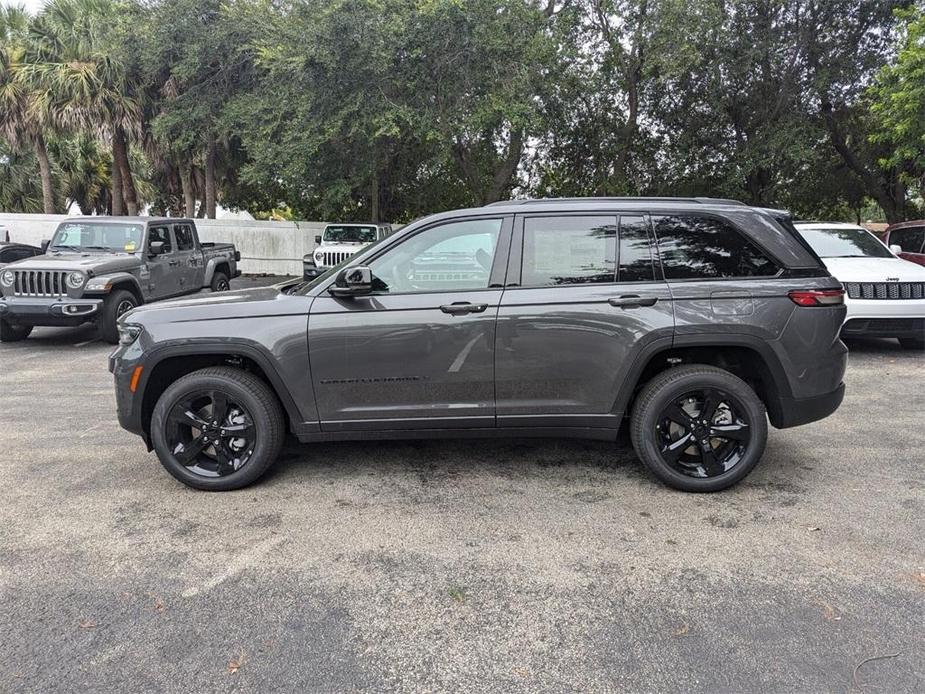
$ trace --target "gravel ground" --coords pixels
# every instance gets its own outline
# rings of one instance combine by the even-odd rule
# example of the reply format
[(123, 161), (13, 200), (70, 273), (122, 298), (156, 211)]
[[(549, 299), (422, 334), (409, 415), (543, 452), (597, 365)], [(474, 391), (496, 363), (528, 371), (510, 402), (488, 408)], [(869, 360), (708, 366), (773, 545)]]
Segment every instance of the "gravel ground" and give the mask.
[(716, 495), (687, 495), (662, 487), (642, 471), (627, 443), (542, 440), (357, 443), (288, 445), (281, 461), (260, 484), (235, 493), (208, 494), (187, 489), (169, 477), (137, 438), (118, 428), (105, 346), (88, 330), (38, 329), (30, 340), (0, 348), (0, 692), (95, 691), (512, 691), (833, 691), (908, 692), (925, 690), (925, 432), (923, 428), (925, 356), (901, 351), (893, 341), (852, 342), (846, 401), (836, 415), (810, 426), (771, 433), (764, 461), (740, 487)]

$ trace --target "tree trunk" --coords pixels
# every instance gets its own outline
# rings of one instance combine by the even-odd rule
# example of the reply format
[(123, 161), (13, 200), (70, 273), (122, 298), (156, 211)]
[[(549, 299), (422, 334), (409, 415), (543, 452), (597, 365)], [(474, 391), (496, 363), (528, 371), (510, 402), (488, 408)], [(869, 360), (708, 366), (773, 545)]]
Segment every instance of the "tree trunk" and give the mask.
[(122, 216), (124, 213), (121, 170), (117, 162), (116, 150), (118, 146), (114, 138), (112, 143), (113, 157), (111, 168), (111, 207), (110, 214), (114, 216)]
[(193, 192), (192, 183), (191, 164), (181, 162), (179, 166), (179, 172), (185, 207), (185, 216), (192, 218), (195, 214), (195, 206), (196, 200)]
[(113, 134), (114, 154), (120, 171), (122, 182), (122, 191), (125, 204), (129, 216), (134, 216), (138, 214), (138, 201), (132, 173), (130, 167), (128, 156), (128, 146), (124, 136), (124, 132), (121, 127), (116, 127)]
[(380, 221), (379, 201), (379, 175), (377, 169), (373, 173), (370, 189), (371, 213), (371, 221), (377, 223)]
[(210, 140), (208, 144), (205, 161), (205, 199), (206, 217), (210, 219), (215, 219), (216, 215), (216, 192), (215, 169), (215, 159), (216, 155), (214, 142)]
[(45, 214), (53, 214), (56, 212), (54, 198), (51, 168), (43, 135), (39, 134), (35, 137), (34, 146), (38, 161), (42, 188), (43, 208)]

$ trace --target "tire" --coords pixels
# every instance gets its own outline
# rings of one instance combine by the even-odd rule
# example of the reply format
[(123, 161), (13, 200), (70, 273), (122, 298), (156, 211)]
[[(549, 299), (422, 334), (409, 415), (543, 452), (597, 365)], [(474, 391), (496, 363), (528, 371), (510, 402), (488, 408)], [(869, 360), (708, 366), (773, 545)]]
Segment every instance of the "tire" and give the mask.
[(0, 319), (0, 342), (14, 342), (24, 340), (31, 334), (34, 326), (28, 325), (17, 325), (11, 324), (4, 320)]
[(228, 277), (224, 272), (214, 272), (210, 285), (211, 292), (221, 292), (230, 290), (230, 282)]
[[(765, 406), (747, 383), (727, 371), (706, 365), (693, 365), (673, 368), (654, 377), (640, 392), (633, 407), (630, 425), (631, 440), (637, 455), (653, 474), (670, 487), (689, 492), (713, 492), (729, 488), (745, 478), (761, 459), (766, 445), (768, 424)], [(714, 401), (714, 413), (709, 421), (701, 418), (703, 407)]]
[(117, 344), (119, 339), (117, 323), (120, 316), (139, 305), (138, 299), (130, 291), (123, 289), (116, 289), (107, 296), (101, 309), (98, 328), (100, 339), (111, 344)]
[(921, 351), (925, 350), (925, 338), (899, 338), (900, 344), (904, 350)]
[[(254, 482), (276, 461), (284, 440), (285, 432), (284, 413), (274, 393), (266, 383), (251, 373), (231, 367), (210, 367), (183, 376), (166, 389), (155, 405), (151, 422), (151, 435), (154, 449), (162, 465), (173, 477), (190, 487), (210, 491), (227, 491), (242, 488)], [(198, 445), (211, 434), (208, 429), (190, 426), (188, 415), (191, 411), (206, 426), (215, 412), (217, 397), (224, 397), (225, 415), (218, 414), (219, 426), (210, 430), (221, 439), (217, 445)], [(240, 439), (222, 434), (223, 423), (252, 431), (249, 435), (242, 430)], [(184, 462), (180, 457), (193, 452), (192, 458)], [(197, 404), (207, 400), (208, 404), (197, 410)], [(235, 441), (244, 441), (234, 449)]]

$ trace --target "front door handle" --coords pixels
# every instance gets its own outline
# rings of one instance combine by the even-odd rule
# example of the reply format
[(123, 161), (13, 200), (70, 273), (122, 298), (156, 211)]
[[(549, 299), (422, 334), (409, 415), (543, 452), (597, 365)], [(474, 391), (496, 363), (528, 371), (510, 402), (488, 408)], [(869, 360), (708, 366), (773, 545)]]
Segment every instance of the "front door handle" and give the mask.
[(655, 305), (658, 301), (658, 297), (641, 297), (637, 295), (625, 295), (608, 299), (608, 302), (611, 306), (623, 308), (628, 308), (647, 307)]
[(445, 313), (452, 315), (461, 315), (469, 313), (482, 313), (488, 308), (488, 304), (474, 304), (467, 302), (455, 302), (452, 304), (440, 306), (440, 310)]

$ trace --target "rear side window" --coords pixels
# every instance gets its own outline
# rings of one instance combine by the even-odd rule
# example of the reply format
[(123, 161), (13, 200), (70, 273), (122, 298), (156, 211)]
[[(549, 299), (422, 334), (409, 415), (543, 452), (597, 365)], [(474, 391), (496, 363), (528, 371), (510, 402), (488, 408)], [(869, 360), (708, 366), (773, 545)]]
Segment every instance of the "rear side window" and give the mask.
[(889, 236), (889, 243), (898, 245), (902, 248), (903, 252), (912, 253), (921, 253), (925, 244), (925, 227), (912, 227), (899, 229), (892, 231)]
[(192, 228), (187, 224), (179, 224), (174, 226), (174, 229), (177, 245), (179, 251), (188, 251), (194, 249), (194, 245)]
[(653, 281), (655, 277), (653, 266), (648, 219), (643, 216), (621, 216), (619, 224), (619, 242), (617, 282), (628, 282)]
[(613, 283), (615, 279), (617, 229), (615, 216), (565, 216), (561, 217), (529, 217), (524, 220), (522, 286), (546, 286), (597, 283)]
[(772, 276), (778, 272), (777, 265), (728, 222), (716, 218), (694, 215), (653, 216), (653, 223), (658, 243), (659, 254), (666, 280)]

